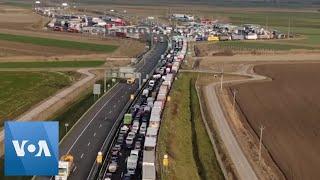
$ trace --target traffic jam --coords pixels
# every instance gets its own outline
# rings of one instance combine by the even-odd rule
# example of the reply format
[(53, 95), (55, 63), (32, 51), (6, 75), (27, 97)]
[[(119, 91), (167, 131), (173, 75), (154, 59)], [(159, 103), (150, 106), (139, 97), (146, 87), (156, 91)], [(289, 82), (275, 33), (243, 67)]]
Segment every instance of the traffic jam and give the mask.
[(123, 121), (111, 147), (111, 149), (107, 155), (107, 159), (108, 165), (103, 178), (104, 180), (111, 179), (123, 179), (127, 180), (136, 179), (142, 179), (149, 180), (156, 179), (156, 158), (155, 151), (157, 143), (157, 139), (163, 111), (173, 82), (178, 72), (180, 66), (185, 56), (187, 48), (187, 43), (184, 37), (178, 36), (174, 36), (166, 54), (162, 55), (159, 67), (155, 69), (154, 73), (147, 81), (141, 92), (137, 97), (131, 107), (123, 117)]

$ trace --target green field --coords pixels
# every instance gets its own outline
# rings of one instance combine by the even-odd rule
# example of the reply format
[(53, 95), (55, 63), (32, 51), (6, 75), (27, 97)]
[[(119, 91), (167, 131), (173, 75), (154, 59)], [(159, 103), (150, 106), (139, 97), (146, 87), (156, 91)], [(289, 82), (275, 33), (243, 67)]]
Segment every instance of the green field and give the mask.
[(37, 103), (53, 94), (59, 90), (71, 84), (76, 73), (68, 72), (5, 72), (0, 72), (0, 127), (3, 126), (3, 121), (13, 119), (27, 110)]
[(162, 158), (164, 154), (169, 154), (169, 166), (167, 170), (162, 170), (161, 179), (194, 179), (192, 180), (201, 179), (206, 179), (211, 180), (220, 179), (224, 179), (221, 171), (216, 159), (213, 148), (203, 123), (201, 116), (199, 103), (196, 91), (195, 92), (194, 83), (196, 78), (196, 74), (187, 73), (183, 73), (175, 83), (170, 94), (171, 100), (166, 105), (162, 121), (158, 142), (158, 154), (159, 160), (158, 164), (162, 165)]
[(102, 65), (106, 62), (104, 61), (47, 61), (45, 62), (0, 62), (0, 68), (59, 68), (68, 67), (72, 68), (91, 67), (97, 67)]
[(290, 43), (286, 44), (282, 44), (273, 42), (265, 41), (222, 41), (215, 44), (219, 48), (225, 49), (224, 48), (235, 50), (264, 50), (281, 51), (285, 50), (302, 49), (314, 50), (318, 48), (314, 47), (301, 45), (291, 44)]
[(117, 46), (109, 45), (105, 45), (90, 43), (78, 42), (74, 41), (62, 40), (45, 38), (28, 36), (19, 35), (7, 34), (0, 33), (0, 40), (3, 40), (16, 42), (25, 43), (37, 45), (55, 47), (71, 49), (79, 50), (92, 51), (98, 52), (109, 53), (115, 51), (117, 48)]

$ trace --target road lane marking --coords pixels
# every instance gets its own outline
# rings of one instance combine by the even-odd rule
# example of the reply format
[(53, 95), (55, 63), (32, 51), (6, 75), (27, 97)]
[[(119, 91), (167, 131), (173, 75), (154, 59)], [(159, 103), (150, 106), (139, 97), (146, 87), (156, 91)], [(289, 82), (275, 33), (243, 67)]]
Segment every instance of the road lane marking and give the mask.
[(84, 155), (84, 153), (82, 153), (80, 158), (82, 159)]
[[(110, 98), (99, 110), (95, 115), (90, 121), (87, 125), (82, 131), (72, 145), (69, 149), (67, 153), (68, 154), (69, 154), (71, 150), (77, 142), (84, 132), (88, 127), (91, 123), (96, 117), (103, 109), (113, 98), (114, 97), (117, 95), (120, 90), (122, 90), (122, 88), (119, 88)], [(100, 125), (101, 127), (101, 124)]]
[(77, 167), (76, 165), (72, 172), (74, 173), (76, 171)]
[(100, 124), (99, 127), (100, 129), (102, 126), (102, 124)]
[(96, 133), (94, 133), (93, 135), (95, 138), (96, 134)]
[(88, 146), (90, 146), (90, 142), (89, 141)]

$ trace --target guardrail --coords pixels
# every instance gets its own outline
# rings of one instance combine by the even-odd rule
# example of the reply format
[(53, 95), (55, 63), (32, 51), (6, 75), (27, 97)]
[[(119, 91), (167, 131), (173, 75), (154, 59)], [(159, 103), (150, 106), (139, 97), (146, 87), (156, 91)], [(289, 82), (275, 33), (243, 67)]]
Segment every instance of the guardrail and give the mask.
[[(123, 110), (118, 117), (103, 144), (100, 150), (102, 152), (104, 161), (103, 161), (102, 165), (100, 165), (95, 161), (93, 165), (87, 178), (87, 180), (103, 179), (104, 173), (107, 169), (107, 158), (109, 155), (111, 147), (116, 137), (117, 133), (120, 129), (119, 128), (121, 124), (124, 115), (129, 109), (129, 108), (137, 99), (142, 93), (143, 90), (146, 85), (146, 83), (144, 83), (142, 87), (135, 92), (135, 96), (134, 100), (130, 100), (125, 106)], [(160, 65), (160, 60), (155, 67), (150, 71), (149, 75), (154, 73), (155, 69)]]

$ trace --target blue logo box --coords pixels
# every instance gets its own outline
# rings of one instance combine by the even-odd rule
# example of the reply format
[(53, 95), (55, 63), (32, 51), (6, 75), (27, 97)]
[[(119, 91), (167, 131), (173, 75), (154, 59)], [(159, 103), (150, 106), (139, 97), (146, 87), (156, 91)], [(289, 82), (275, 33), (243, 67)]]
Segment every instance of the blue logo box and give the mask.
[(4, 139), (5, 153), (5, 176), (31, 176), (36, 175), (49, 176), (58, 175), (58, 167), (59, 155), (58, 151), (59, 135), (59, 127), (58, 122), (49, 121), (43, 122), (23, 122), (5, 121), (5, 135)]

